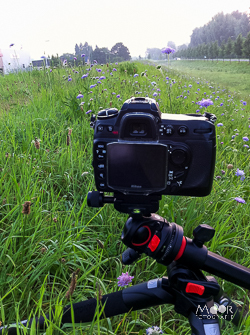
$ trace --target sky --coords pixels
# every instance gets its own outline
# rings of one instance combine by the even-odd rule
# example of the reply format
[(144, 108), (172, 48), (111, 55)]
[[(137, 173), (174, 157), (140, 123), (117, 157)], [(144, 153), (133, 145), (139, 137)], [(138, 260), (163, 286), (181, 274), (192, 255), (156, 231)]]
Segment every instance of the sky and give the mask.
[(168, 41), (173, 41), (177, 46), (189, 42), (193, 30), (206, 24), (219, 12), (230, 13), (236, 10), (249, 13), (250, 1), (246, 0), (233, 1), (227, 0), (211, 0), (207, 1), (195, 0), (128, 0), (124, 1), (118, 0), (42, 0), (2, 0), (0, 7), (1, 12), (0, 21), (0, 49), (8, 48), (13, 43), (16, 50), (22, 48), (30, 54), (32, 59), (40, 59), (42, 55), (48, 56), (53, 54), (74, 53), (75, 44), (88, 42), (95, 50), (96, 44), (99, 48), (104, 47), (111, 49), (116, 43), (121, 42), (129, 49), (131, 56), (136, 57), (140, 56), (144, 57), (147, 48), (163, 48), (167, 46)]

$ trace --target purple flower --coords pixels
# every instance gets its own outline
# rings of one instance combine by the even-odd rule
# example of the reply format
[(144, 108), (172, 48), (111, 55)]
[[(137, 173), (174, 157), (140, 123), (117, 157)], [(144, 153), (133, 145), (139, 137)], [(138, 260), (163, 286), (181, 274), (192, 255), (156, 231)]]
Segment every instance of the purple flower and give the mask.
[(82, 79), (89, 77), (88, 76), (88, 74), (84, 74), (81, 78)]
[(244, 101), (242, 103), (244, 106), (248, 104), (246, 103), (248, 102)]
[(223, 123), (218, 123), (217, 125), (218, 127), (223, 126)]
[(14, 43), (10, 44), (9, 48), (10, 47), (14, 46)]
[(157, 326), (152, 326), (154, 327), (150, 327), (146, 329), (146, 335), (154, 335), (163, 334), (163, 331)]
[(95, 88), (97, 84), (92, 84), (94, 85), (90, 85), (90, 89), (94, 88), (94, 86)]
[(88, 114), (93, 111), (91, 110), (89, 110), (85, 113)]
[(213, 101), (209, 99), (205, 99), (203, 98), (202, 100), (198, 102), (199, 105), (206, 108), (210, 105), (213, 105)]
[(138, 74), (134, 74), (134, 77), (138, 77), (139, 75)]
[(154, 93), (153, 94), (154, 97), (158, 95), (156, 92)]
[(120, 94), (119, 94), (115, 97), (120, 98)]
[(249, 141), (249, 138), (247, 137), (243, 137), (243, 141)]
[(83, 98), (83, 95), (81, 94), (77, 94), (79, 95), (75, 98), (79, 99)]
[(71, 80), (72, 82), (72, 78), (68, 78), (69, 83)]
[(174, 49), (170, 47), (165, 47), (167, 48), (163, 48), (161, 51), (161, 52), (166, 54), (170, 54), (175, 52), (175, 49)]
[(243, 145), (243, 147), (249, 148), (249, 146), (247, 145)]
[(85, 58), (85, 54), (81, 54), (82, 59), (84, 56)]
[(245, 200), (243, 198), (239, 197), (235, 197), (234, 200), (238, 201), (237, 202), (245, 204)]
[(74, 60), (77, 60), (77, 57), (74, 57)]
[(127, 285), (131, 282), (134, 277), (135, 276), (130, 276), (127, 271), (126, 273), (122, 273), (122, 275), (117, 278), (118, 280), (118, 286), (122, 287)]
[(245, 178), (245, 175), (244, 170), (239, 170), (239, 168), (238, 168), (235, 174), (235, 176), (240, 176), (241, 177), (240, 179), (242, 182)]
[(101, 80), (106, 79), (106, 77), (105, 76), (101, 76), (100, 79)]
[(221, 103), (220, 106), (223, 106), (223, 103)]
[(116, 71), (118, 70), (115, 68), (113, 68), (114, 73)]

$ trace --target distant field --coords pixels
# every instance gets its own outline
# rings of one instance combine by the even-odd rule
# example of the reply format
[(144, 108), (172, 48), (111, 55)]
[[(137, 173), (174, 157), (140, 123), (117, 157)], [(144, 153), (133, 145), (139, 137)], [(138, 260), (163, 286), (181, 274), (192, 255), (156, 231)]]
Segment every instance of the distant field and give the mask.
[[(215, 61), (207, 60), (181, 60), (177, 61), (170, 61), (170, 68), (176, 70), (194, 77), (200, 78), (217, 84), (222, 85), (228, 88), (232, 91), (238, 92), (242, 98), (244, 97), (250, 104), (250, 65), (248, 62), (228, 61), (221, 61), (213, 60)], [(167, 61), (159, 61), (158, 64), (164, 64), (168, 65)]]

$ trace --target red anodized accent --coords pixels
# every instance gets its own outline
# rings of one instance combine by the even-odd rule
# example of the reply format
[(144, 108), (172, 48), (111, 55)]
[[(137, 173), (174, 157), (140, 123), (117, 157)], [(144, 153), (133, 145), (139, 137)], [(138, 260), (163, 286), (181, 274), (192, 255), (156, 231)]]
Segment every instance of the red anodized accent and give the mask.
[(113, 131), (111, 132), (115, 135), (118, 135), (118, 131)]
[(178, 253), (174, 260), (174, 261), (178, 260), (182, 256), (186, 246), (186, 239), (183, 235), (182, 243)]
[(186, 293), (195, 293), (199, 295), (203, 295), (204, 291), (205, 291), (205, 287), (202, 285), (197, 284), (193, 283), (191, 283), (189, 282), (186, 287)]
[(148, 246), (149, 249), (153, 252), (155, 251), (158, 246), (160, 242), (160, 238), (156, 235), (154, 235)]
[(142, 243), (139, 244), (135, 243), (132, 242), (132, 245), (137, 246), (142, 246), (146, 244), (150, 240), (151, 236), (151, 231), (148, 226), (143, 226), (141, 227), (147, 228), (147, 229), (149, 233), (149, 235), (146, 241)]

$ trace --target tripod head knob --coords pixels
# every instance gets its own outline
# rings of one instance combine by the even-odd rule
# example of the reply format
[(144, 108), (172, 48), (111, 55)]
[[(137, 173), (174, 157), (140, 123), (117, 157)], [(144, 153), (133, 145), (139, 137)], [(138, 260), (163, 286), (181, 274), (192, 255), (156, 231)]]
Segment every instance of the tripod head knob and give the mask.
[(204, 243), (210, 241), (213, 237), (215, 233), (215, 229), (210, 226), (206, 224), (201, 224), (195, 228), (193, 232), (194, 239), (193, 240), (194, 244), (200, 248), (202, 247)]

